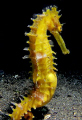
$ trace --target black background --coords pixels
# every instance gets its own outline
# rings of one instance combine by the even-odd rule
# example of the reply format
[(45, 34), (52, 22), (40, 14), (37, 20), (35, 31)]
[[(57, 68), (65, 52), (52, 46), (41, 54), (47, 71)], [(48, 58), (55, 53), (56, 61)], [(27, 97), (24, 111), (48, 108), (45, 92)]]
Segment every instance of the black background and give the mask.
[(29, 60), (23, 60), (22, 57), (26, 54), (28, 54), (28, 52), (23, 51), (23, 49), (26, 45), (27, 46), (26, 42), (28, 39), (29, 38), (24, 36), (25, 31), (29, 32), (30, 29), (26, 27), (28, 26), (26, 25), (31, 25), (32, 23), (32, 21), (30, 19), (33, 15), (34, 14), (42, 13), (42, 9), (48, 6), (52, 5), (56, 5), (58, 8), (58, 10), (61, 10), (60, 14), (62, 14), (62, 18), (61, 16), (60, 21), (62, 23), (67, 23), (63, 26), (63, 30), (61, 34), (65, 42), (67, 47), (70, 51), (70, 54), (68, 55), (63, 55), (53, 36), (51, 36), (51, 40), (52, 39), (54, 43), (54, 46), (53, 51), (54, 49), (57, 53), (57, 58), (56, 62), (58, 65), (57, 67), (59, 71), (81, 71), (82, 65), (82, 58), (81, 54), (82, 50), (82, 39), (81, 26), (82, 22), (81, 19), (81, 15), (82, 11), (81, 10), (80, 4), (79, 2), (74, 0), (74, 2), (70, 0), (29, 0), (31, 1), (26, 0), (28, 1), (23, 1), (17, 2), (13, 1), (9, 2), (4, 2), (4, 1), (0, 3), (0, 70), (4, 70), (6, 72), (13, 72), (26, 70), (29, 71)]

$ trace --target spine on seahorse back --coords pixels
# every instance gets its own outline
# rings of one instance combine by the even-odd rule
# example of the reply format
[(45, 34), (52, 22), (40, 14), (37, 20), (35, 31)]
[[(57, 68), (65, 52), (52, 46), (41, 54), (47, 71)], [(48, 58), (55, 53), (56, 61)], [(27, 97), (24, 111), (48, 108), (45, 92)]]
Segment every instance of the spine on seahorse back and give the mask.
[(17, 104), (18, 103), (14, 103), (16, 107), (15, 110), (13, 107), (13, 113), (8, 115), (10, 116), (12, 120), (20, 120), (22, 117), (23, 115), (26, 119), (27, 120), (32, 120), (33, 116), (31, 112), (31, 108), (37, 109), (35, 108), (40, 107), (44, 105), (49, 102), (51, 98), (52, 98), (56, 88), (57, 84), (57, 80), (56, 73), (57, 72), (53, 71), (57, 69), (52, 65), (56, 64), (52, 60), (56, 58), (52, 55), (56, 53), (54, 52), (53, 52), (49, 43), (47, 32), (48, 29), (52, 34), (53, 34), (57, 41), (63, 53), (68, 54), (69, 52), (66, 48), (65, 44), (62, 38), (59, 34), (59, 33), (61, 30), (62, 24), (60, 24), (59, 20), (60, 16), (58, 14), (58, 10), (57, 12), (56, 7), (52, 7), (51, 9), (48, 9), (40, 15), (39, 16), (38, 14), (36, 19), (33, 19), (33, 24), (34, 25), (30, 26), (31, 31), (29, 33), (25, 33), (25, 35), (29, 37), (29, 41), (26, 43), (29, 43), (29, 49), (28, 49), (30, 53), (29, 57), (31, 60), (32, 64), (32, 68), (33, 76), (32, 74), (33, 81), (35, 85), (34, 91), (33, 89), (28, 97), (24, 97), (24, 100), (21, 100), (21, 103)]

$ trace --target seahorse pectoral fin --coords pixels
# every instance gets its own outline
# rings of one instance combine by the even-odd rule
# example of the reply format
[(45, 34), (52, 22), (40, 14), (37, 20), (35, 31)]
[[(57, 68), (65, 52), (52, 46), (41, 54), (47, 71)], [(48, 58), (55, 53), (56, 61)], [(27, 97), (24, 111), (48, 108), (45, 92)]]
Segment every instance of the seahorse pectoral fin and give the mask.
[(69, 54), (70, 52), (66, 47), (65, 43), (63, 39), (59, 33), (58, 31), (51, 31), (51, 32), (55, 38), (57, 42), (60, 47), (63, 54)]

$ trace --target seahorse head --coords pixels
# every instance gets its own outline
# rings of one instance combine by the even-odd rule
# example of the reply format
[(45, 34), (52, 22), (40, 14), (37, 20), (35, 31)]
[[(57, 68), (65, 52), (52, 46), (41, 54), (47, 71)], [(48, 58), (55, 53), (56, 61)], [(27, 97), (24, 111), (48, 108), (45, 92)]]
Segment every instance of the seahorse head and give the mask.
[(46, 21), (48, 28), (49, 31), (53, 31), (60, 32), (62, 31), (62, 25), (59, 20), (59, 18), (62, 16), (57, 14), (59, 14), (59, 10), (58, 12), (56, 7), (51, 7), (51, 9), (47, 9), (46, 12), (44, 12), (42, 13), (46, 15), (46, 19), (48, 19)]

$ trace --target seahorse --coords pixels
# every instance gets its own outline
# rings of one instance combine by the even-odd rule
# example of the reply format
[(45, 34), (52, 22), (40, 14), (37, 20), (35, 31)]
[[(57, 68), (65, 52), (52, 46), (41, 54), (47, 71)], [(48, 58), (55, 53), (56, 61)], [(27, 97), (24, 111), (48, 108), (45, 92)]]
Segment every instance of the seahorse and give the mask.
[(60, 34), (60, 33), (62, 30), (62, 25), (59, 20), (59, 19), (61, 16), (60, 14), (59, 16), (59, 11), (57, 11), (57, 7), (55, 6), (51, 6), (46, 8), (46, 11), (43, 11), (42, 14), (37, 14), (35, 19), (32, 19), (33, 23), (31, 26), (29, 26), (31, 30), (30, 31), (28, 34), (26, 31), (25, 35), (29, 37), (29, 41), (26, 42), (29, 44), (29, 48), (25, 48), (25, 50), (28, 50), (30, 54), (29, 55), (30, 61), (31, 59), (32, 67), (32, 76), (35, 87), (34, 88), (28, 96), (29, 97), (24, 97), (24, 99), (20, 101), (22, 102), (18, 104), (17, 103), (13, 103), (16, 107), (11, 109), (13, 110), (12, 114), (9, 114), (11, 120), (21, 120), (23, 116), (27, 120), (32, 120), (34, 117), (31, 111), (31, 108), (35, 109), (43, 106), (49, 102), (53, 96), (55, 92), (57, 84), (56, 67), (53, 66), (57, 64), (55, 63), (54, 63), (53, 59), (57, 59), (53, 56), (53, 54), (56, 55), (56, 54), (52, 49), (48, 39), (49, 35), (47, 35), (47, 30), (49, 30), (52, 35), (53, 35), (61, 49), (63, 54), (69, 54), (69, 50), (67, 49), (64, 41)]

